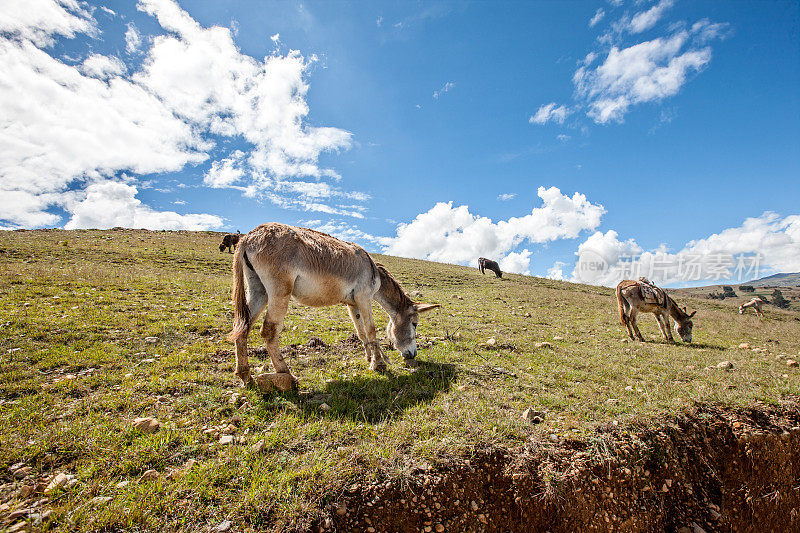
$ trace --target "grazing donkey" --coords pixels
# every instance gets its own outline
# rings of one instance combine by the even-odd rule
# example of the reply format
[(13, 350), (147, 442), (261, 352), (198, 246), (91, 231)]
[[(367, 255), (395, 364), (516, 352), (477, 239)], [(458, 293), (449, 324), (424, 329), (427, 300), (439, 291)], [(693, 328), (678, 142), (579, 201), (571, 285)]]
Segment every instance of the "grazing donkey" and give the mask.
[[(691, 318), (696, 314), (696, 310), (689, 315), (685, 307), (681, 309), (677, 304), (663, 289), (654, 286), (641, 277), (639, 281), (629, 280), (622, 280), (616, 288), (616, 294), (620, 319), (621, 323), (626, 327), (631, 340), (635, 340), (634, 331), (639, 341), (644, 342), (642, 335), (637, 326), (636, 317), (639, 312), (654, 313), (663, 337), (670, 342), (674, 342), (670, 326), (670, 316), (676, 320), (675, 330), (684, 342), (691, 343), (693, 323)], [(648, 293), (655, 297), (650, 298)]]
[(480, 257), (478, 261), (479, 265), (479, 271), (485, 275), (485, 271), (486, 269), (490, 270), (494, 272), (498, 278), (502, 278), (502, 273), (499, 266), (497, 262), (483, 257)]
[(747, 308), (753, 308), (755, 312), (759, 318), (764, 318), (762, 311), (762, 305), (764, 302), (760, 297), (756, 297), (745, 303), (739, 306), (739, 314), (742, 315)]
[(236, 249), (236, 246), (240, 239), (241, 235), (238, 229), (236, 234), (226, 234), (223, 238), (222, 242), (219, 245), (219, 249), (221, 253), (227, 248), (229, 253), (232, 253), (230, 248)]
[(242, 236), (233, 258), (233, 282), (232, 297), (234, 309), (233, 329), (228, 338), (235, 343), (236, 373), (246, 387), (253, 383), (248, 364), (247, 337), (259, 314), (266, 308), (264, 320), (260, 331), (276, 373), (257, 377), (259, 384), (265, 379), (281, 390), (287, 390), (296, 384), (279, 349), (279, 337), (290, 299), (315, 307), (346, 304), (358, 336), (364, 345), (371, 371), (384, 371), (388, 363), (378, 343), (371, 304), (374, 298), (390, 317), (386, 330), (388, 338), (402, 354), (408, 366), (416, 366), (417, 346), (415, 336), (420, 314), (438, 308), (439, 304), (414, 303), (398, 283), (382, 265), (375, 263), (366, 251), (357, 245), (314, 230), (269, 222)]

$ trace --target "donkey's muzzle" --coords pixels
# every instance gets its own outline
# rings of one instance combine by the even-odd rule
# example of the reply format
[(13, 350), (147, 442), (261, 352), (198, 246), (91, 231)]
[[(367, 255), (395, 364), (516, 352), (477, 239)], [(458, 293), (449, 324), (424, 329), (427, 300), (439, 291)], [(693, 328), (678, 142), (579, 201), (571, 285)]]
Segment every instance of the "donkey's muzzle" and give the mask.
[(409, 360), (413, 360), (416, 358), (417, 354), (416, 348), (415, 350), (410, 350), (403, 352), (403, 355), (404, 359)]

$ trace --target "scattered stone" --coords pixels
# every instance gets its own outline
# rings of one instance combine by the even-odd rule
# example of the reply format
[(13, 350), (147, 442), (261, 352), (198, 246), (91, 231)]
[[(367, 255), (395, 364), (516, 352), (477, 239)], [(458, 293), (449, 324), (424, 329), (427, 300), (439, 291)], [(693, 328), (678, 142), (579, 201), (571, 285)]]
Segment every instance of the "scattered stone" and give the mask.
[(140, 482), (144, 482), (157, 479), (159, 475), (157, 471), (153, 469), (149, 469), (143, 473), (139, 480)]
[(435, 531), (438, 533), (443, 533), (445, 530), (444, 526), (440, 523), (437, 523), (435, 526)]
[(13, 471), (14, 477), (18, 479), (22, 479), (26, 477), (33, 472), (33, 468), (30, 466), (24, 466)]
[(157, 432), (160, 428), (161, 424), (158, 420), (152, 417), (143, 417), (134, 419), (132, 426), (140, 431), (144, 433), (151, 434)]
[(46, 493), (52, 492), (58, 488), (67, 486), (70, 481), (74, 479), (74, 476), (63, 473), (59, 473), (53, 478), (47, 486), (44, 491)]
[(158, 343), (159, 339), (156, 337), (147, 337), (144, 339), (146, 343), (150, 344), (154, 344)]
[(619, 399), (613, 398), (609, 398), (604, 402), (607, 404), (611, 405), (619, 403)]
[(106, 496), (98, 496), (93, 498), (90, 501), (90, 505), (97, 506), (102, 505), (112, 500), (112, 497)]
[(221, 522), (215, 527), (215, 531), (222, 533), (227, 531), (231, 528), (232, 524), (230, 520), (225, 520)]
[(799, 365), (797, 361), (793, 359), (787, 359), (786, 361), (786, 365), (792, 367), (798, 367)]
[(534, 344), (534, 347), (538, 349), (550, 349), (554, 346), (549, 342), (538, 342)]
[(749, 343), (742, 343), (737, 347), (740, 349), (750, 349), (751, 347)]
[(218, 443), (221, 445), (228, 445), (233, 443), (234, 441), (234, 436), (232, 435), (222, 435), (219, 440)]
[(564, 339), (563, 337), (559, 336), (554, 336), (553, 339), (555, 341), (563, 341)]
[(19, 489), (18, 494), (19, 498), (24, 499), (29, 497), (35, 493), (36, 487), (33, 485), (24, 485)]
[(729, 361), (720, 361), (716, 366), (716, 368), (720, 369), (729, 370), (733, 369), (734, 365)]
[(320, 404), (319, 409), (321, 411), (326, 412), (330, 411), (331, 408), (330, 407), (328, 404), (323, 402), (324, 403)]
[(252, 454), (257, 454), (262, 453), (266, 446), (266, 440), (262, 439), (251, 446), (250, 450)]
[(545, 417), (545, 413), (528, 408), (522, 413), (522, 418), (529, 423), (534, 424), (538, 424), (544, 421)]
[(493, 336), (486, 341), (486, 345), (488, 346), (492, 346), (496, 345), (496, 340)]
[(255, 383), (262, 392), (270, 392), (276, 390), (283, 392), (289, 391), (295, 389), (297, 385), (296, 379), (290, 373), (265, 373), (259, 375), (254, 378)]
[(124, 488), (128, 486), (130, 482), (129, 480), (125, 480), (118, 482), (116, 485), (115, 484), (116, 488), (120, 489)]

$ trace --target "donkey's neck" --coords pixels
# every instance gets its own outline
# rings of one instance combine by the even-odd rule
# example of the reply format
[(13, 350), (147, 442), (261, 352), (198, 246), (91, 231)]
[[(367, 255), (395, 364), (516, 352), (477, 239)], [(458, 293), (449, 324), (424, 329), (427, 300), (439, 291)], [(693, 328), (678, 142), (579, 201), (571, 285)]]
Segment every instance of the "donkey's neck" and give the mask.
[(668, 303), (669, 313), (671, 317), (675, 320), (679, 322), (683, 322), (687, 320), (688, 316), (677, 304), (675, 301), (668, 297), (669, 301)]
[(397, 281), (384, 269), (379, 267), (378, 270), (380, 277), (380, 286), (379, 291), (375, 294), (375, 299), (392, 319), (401, 312), (411, 301)]

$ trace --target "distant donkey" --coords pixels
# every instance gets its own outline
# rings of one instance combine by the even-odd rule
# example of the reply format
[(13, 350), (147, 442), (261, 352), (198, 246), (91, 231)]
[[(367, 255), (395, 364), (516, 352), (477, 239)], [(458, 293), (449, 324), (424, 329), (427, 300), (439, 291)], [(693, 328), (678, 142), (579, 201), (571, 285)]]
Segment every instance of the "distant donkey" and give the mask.
[(236, 374), (247, 387), (253, 384), (248, 362), (247, 337), (259, 314), (266, 308), (263, 324), (260, 331), (275, 370), (275, 374), (264, 374), (254, 379), (261, 386), (265, 381), (281, 390), (291, 389), (297, 384), (279, 350), (279, 337), (291, 297), (303, 305), (316, 307), (346, 304), (358, 336), (364, 346), (371, 370), (382, 371), (387, 368), (387, 361), (378, 343), (371, 303), (373, 299), (388, 313), (390, 319), (386, 329), (388, 338), (404, 358), (407, 366), (416, 366), (417, 345), (415, 336), (420, 314), (438, 308), (439, 304), (414, 303), (400, 285), (383, 266), (375, 262), (362, 247), (314, 230), (269, 222), (258, 227), (242, 237), (233, 259), (233, 289), (234, 323), (229, 339), (235, 342)]
[(240, 239), (241, 235), (238, 229), (236, 234), (227, 234), (223, 237), (222, 241), (219, 245), (220, 252), (222, 252), (227, 248), (229, 253), (232, 253), (231, 248), (236, 249), (236, 246)]
[(762, 305), (764, 302), (760, 297), (756, 297), (743, 304), (739, 308), (739, 314), (742, 315), (747, 308), (753, 308), (755, 312), (759, 318), (764, 318), (762, 311)]
[(483, 257), (480, 257), (478, 261), (479, 265), (479, 271), (485, 275), (485, 270), (489, 270), (494, 272), (498, 278), (502, 278), (502, 273), (499, 266), (497, 262)]
[(624, 280), (619, 283), (616, 290), (620, 320), (625, 327), (631, 340), (635, 340), (634, 332), (639, 341), (644, 342), (643, 337), (637, 326), (636, 319), (638, 312), (654, 313), (663, 337), (670, 342), (674, 342), (670, 326), (670, 316), (676, 320), (675, 330), (684, 342), (691, 343), (693, 323), (691, 318), (696, 314), (696, 310), (689, 315), (685, 308), (680, 308), (674, 300), (662, 289), (653, 285), (645, 278), (641, 278), (637, 281), (631, 280)]

